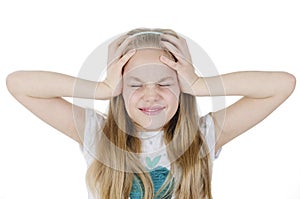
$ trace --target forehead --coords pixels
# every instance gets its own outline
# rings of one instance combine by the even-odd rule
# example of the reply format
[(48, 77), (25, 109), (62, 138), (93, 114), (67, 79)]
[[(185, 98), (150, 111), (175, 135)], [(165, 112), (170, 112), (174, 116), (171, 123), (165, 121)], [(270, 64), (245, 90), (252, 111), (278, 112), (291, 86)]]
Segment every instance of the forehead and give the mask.
[(145, 49), (141, 49), (137, 50), (137, 51), (133, 57), (129, 60), (124, 69), (124, 72), (126, 72), (137, 66), (148, 64), (162, 64), (162, 62), (160, 60), (160, 56), (162, 55), (166, 55), (168, 56), (166, 52), (161, 49), (149, 48)]
[(160, 49), (140, 49), (142, 50), (137, 50), (137, 51), (133, 57), (129, 60), (124, 69), (124, 78), (127, 79), (131, 77), (137, 77), (145, 81), (148, 81), (164, 77), (169, 77), (176, 78), (176, 72), (172, 69), (162, 63), (159, 58), (162, 55), (168, 56), (167, 53)]

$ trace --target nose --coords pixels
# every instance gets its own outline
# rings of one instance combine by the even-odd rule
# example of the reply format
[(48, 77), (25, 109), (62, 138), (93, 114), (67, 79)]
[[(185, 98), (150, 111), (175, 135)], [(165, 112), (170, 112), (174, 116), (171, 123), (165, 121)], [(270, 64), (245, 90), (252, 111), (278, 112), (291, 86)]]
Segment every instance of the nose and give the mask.
[(157, 85), (152, 83), (147, 83), (149, 84), (145, 84), (144, 86), (143, 99), (146, 101), (154, 101), (158, 100), (160, 96), (159, 95)]

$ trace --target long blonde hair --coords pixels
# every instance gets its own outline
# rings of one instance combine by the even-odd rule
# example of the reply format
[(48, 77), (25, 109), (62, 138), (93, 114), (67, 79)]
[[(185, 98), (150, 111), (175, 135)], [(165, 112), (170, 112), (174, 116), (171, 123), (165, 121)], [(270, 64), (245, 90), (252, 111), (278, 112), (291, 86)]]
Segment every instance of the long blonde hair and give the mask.
[[(211, 199), (211, 162), (207, 146), (203, 137), (199, 129), (199, 119), (195, 97), (181, 92), (178, 109), (176, 113), (173, 117), (164, 127), (164, 140), (167, 146), (167, 152), (170, 160), (174, 160), (171, 164), (170, 171), (164, 183), (155, 195), (151, 177), (139, 160), (137, 154), (141, 153), (141, 142), (135, 135), (135, 128), (133, 122), (128, 115), (126, 111), (122, 94), (111, 99), (107, 119), (102, 130), (102, 137), (106, 137), (106, 139), (101, 139), (97, 147), (97, 153), (101, 160), (95, 159), (87, 170), (86, 179), (89, 190), (92, 192), (95, 198), (108, 199), (127, 199), (130, 195), (133, 179), (138, 178), (142, 184), (143, 192), (143, 199), (151, 199), (159, 197), (164, 198), (169, 197), (174, 194), (176, 198), (185, 199)], [(161, 46), (159, 34), (138, 34), (128, 46), (127, 51), (131, 48), (137, 48), (152, 47), (167, 50)], [(174, 31), (164, 29), (136, 29), (129, 32), (128, 35), (133, 35), (140, 32), (151, 31), (155, 31), (176, 36), (178, 35)], [(168, 191), (163, 196), (159, 195), (166, 187)]]

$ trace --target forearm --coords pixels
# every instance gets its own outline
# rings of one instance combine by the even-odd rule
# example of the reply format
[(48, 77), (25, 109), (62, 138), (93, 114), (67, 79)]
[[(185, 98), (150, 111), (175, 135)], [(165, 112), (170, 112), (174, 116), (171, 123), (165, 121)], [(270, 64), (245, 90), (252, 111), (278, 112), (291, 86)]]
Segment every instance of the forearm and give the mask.
[(270, 97), (276, 95), (285, 95), (290, 93), (294, 88), (294, 83), (295, 79), (291, 74), (283, 72), (272, 72), (250, 71), (243, 72), (237, 72), (225, 74), (220, 76), (200, 78), (198, 80), (193, 87), (197, 96), (245, 96), (251, 98), (265, 98)]
[(10, 91), (13, 95), (26, 95), (31, 97), (40, 98), (68, 97), (87, 98), (92, 99), (94, 98), (99, 99), (103, 99), (108, 98), (109, 95), (107, 87), (100, 82), (96, 82), (77, 78), (63, 74), (53, 72), (39, 71), (18, 71), (11, 74), (7, 77), (7, 86)]

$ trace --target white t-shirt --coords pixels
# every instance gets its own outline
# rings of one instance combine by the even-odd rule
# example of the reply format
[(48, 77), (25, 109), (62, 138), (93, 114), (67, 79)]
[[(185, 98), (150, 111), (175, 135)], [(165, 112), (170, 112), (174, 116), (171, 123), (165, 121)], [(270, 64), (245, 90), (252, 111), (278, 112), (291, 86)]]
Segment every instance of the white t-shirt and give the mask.
[[(163, 137), (163, 131), (159, 131), (155, 132), (143, 132), (138, 135), (141, 140), (142, 146), (142, 154), (140, 160), (144, 165), (147, 169), (152, 170), (156, 168), (166, 168), (168, 171), (170, 168), (170, 161), (167, 154), (166, 147)], [(84, 137), (83, 143), (80, 147), (88, 166), (93, 162), (95, 156), (97, 141), (99, 141), (101, 137), (101, 124), (104, 124), (105, 120), (103, 116), (92, 109), (86, 108), (85, 124)], [(220, 150), (215, 154), (215, 136), (214, 125), (213, 120), (210, 114), (208, 114), (200, 118), (199, 126), (201, 132), (204, 136), (206, 140), (210, 154), (211, 160), (215, 160), (215, 159), (219, 154)], [(93, 199), (92, 195), (89, 193), (89, 199)]]

